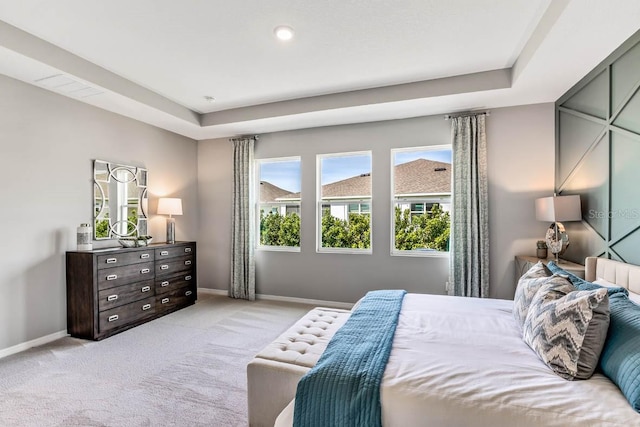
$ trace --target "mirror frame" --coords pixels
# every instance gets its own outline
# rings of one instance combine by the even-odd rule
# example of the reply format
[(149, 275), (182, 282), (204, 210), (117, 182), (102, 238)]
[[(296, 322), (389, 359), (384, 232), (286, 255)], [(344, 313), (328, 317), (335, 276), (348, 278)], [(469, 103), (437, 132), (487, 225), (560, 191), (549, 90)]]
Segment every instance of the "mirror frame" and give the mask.
[[(124, 237), (148, 235), (148, 198), (147, 194), (148, 172), (145, 168), (109, 162), (95, 159), (93, 163), (93, 236), (94, 240), (118, 239)], [(116, 212), (115, 221), (111, 212)], [(121, 218), (122, 214), (126, 214), (126, 218)], [(116, 191), (114, 195), (109, 193)], [(135, 214), (135, 223), (133, 219)]]

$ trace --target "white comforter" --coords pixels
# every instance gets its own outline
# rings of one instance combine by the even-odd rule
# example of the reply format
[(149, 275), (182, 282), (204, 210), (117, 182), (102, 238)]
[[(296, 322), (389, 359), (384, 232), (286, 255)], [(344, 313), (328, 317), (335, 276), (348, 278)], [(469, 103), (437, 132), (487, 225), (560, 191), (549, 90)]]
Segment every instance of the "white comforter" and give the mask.
[[(381, 388), (382, 417), (384, 427), (431, 426), (533, 426), (640, 426), (640, 415), (633, 410), (617, 387), (600, 373), (585, 381), (567, 381), (554, 374), (523, 341), (511, 313), (512, 301), (409, 294), (404, 301), (389, 360), (384, 375)], [(292, 426), (293, 404), (290, 404), (276, 421), (276, 426)]]

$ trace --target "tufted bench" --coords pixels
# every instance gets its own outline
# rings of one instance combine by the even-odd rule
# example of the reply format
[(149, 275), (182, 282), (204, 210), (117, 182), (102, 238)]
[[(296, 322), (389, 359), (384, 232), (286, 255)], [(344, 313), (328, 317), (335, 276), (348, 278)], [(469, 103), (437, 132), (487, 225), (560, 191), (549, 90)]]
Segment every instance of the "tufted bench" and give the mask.
[(310, 311), (291, 327), (270, 344), (257, 354), (247, 367), (249, 423), (250, 427), (273, 427), (278, 414), (284, 409), (295, 396), (298, 381), (308, 370), (316, 364), (328, 343), (338, 329), (345, 323), (352, 311), (346, 310), (318, 307)]

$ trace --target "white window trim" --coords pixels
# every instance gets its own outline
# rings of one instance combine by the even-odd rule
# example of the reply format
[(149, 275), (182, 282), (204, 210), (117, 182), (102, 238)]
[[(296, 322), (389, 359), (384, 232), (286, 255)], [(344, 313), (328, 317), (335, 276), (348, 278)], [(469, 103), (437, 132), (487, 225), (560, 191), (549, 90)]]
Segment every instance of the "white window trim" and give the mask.
[[(371, 159), (371, 174), (373, 171), (373, 152), (370, 150), (360, 151), (335, 153), (317, 154), (316, 159), (316, 219), (315, 223), (316, 231), (316, 253), (351, 254), (369, 255), (373, 253), (373, 230), (373, 223), (370, 219), (370, 247), (366, 249), (342, 248), (322, 247), (322, 203), (332, 203), (322, 199), (322, 173), (321, 169), (322, 163), (322, 158), (343, 157), (363, 155), (368, 155)], [(360, 198), (334, 198), (331, 200), (336, 200), (341, 199), (338, 203), (367, 200), (370, 205), (370, 217), (372, 220), (373, 206), (373, 187), (371, 190), (371, 197), (359, 196)]]
[[(254, 172), (255, 182), (254, 184), (255, 198), (256, 235), (255, 237), (256, 245), (255, 249), (259, 251), (284, 252), (301, 252), (302, 240), (302, 232), (301, 232), (300, 246), (296, 247), (292, 246), (281, 246), (261, 245), (260, 242), (260, 185), (261, 180), (260, 171), (261, 164), (266, 163), (286, 162), (299, 161), (301, 170), (300, 174), (302, 174), (302, 156), (290, 156), (288, 157), (266, 158), (258, 159), (254, 159)], [(302, 231), (302, 204), (301, 205), (301, 199), (296, 202), (300, 207), (300, 211), (301, 231)], [(281, 205), (294, 204), (294, 203), (282, 202), (274, 202), (273, 205)], [(300, 180), (303, 178), (300, 175)]]
[[(434, 193), (433, 196), (426, 194), (420, 194), (420, 198), (409, 198), (402, 194), (396, 197), (395, 192), (395, 153), (422, 151), (433, 151), (452, 150), (452, 144), (443, 144), (445, 145), (422, 146), (390, 149), (390, 176), (391, 184), (390, 189), (391, 193), (390, 214), (390, 256), (437, 258), (449, 258), (450, 251), (445, 252), (441, 251), (400, 250), (395, 248), (395, 204), (403, 201), (420, 203), (425, 201), (442, 203), (447, 202), (452, 203), (454, 194), (446, 195), (439, 193)], [(453, 190), (453, 182), (451, 187)]]

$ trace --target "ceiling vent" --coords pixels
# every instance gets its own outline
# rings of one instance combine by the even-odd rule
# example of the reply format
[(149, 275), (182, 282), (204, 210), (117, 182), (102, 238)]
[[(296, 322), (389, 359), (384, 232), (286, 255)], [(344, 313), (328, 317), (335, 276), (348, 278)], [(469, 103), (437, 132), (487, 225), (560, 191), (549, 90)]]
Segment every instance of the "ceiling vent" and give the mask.
[(103, 91), (72, 78), (72, 77), (62, 74), (61, 73), (34, 80), (37, 84), (43, 87), (62, 94), (78, 98), (85, 98), (103, 93)]

